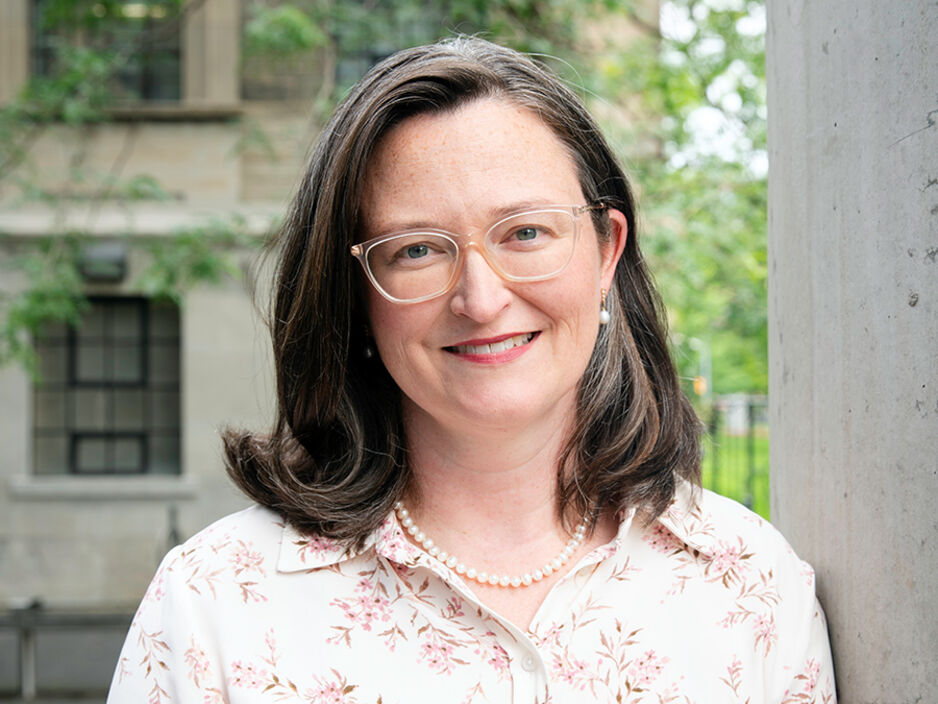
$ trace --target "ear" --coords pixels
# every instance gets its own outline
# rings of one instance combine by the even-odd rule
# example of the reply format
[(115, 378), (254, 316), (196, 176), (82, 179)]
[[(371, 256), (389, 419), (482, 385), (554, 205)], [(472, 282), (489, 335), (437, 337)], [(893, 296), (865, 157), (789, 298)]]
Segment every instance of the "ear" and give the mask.
[(601, 286), (608, 290), (611, 286), (617, 265), (624, 250), (628, 235), (628, 222), (625, 216), (619, 211), (615, 209), (610, 209), (606, 212), (610, 222), (610, 231), (608, 239), (601, 243)]

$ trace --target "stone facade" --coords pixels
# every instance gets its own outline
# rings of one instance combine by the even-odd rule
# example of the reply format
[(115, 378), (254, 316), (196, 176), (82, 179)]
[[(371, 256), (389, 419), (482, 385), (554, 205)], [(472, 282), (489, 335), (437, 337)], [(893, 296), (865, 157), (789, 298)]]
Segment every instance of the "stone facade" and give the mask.
[[(133, 608), (174, 536), (183, 538), (247, 502), (229, 483), (222, 464), (219, 430), (228, 424), (264, 429), (272, 420), (273, 394), (269, 346), (264, 326), (244, 282), (231, 280), (221, 285), (190, 290), (180, 310), (180, 416), (181, 472), (178, 476), (35, 476), (33, 452), (33, 381), (17, 366), (0, 367), (0, 531), (0, 608), (20, 597), (38, 598), (52, 608)], [(47, 126), (36, 139), (20, 174), (73, 204), (62, 208), (23, 200), (9, 188), (0, 192), (0, 290), (13, 294), (25, 285), (25, 274), (7, 266), (12, 255), (29, 239), (80, 227), (103, 239), (164, 237), (183, 227), (239, 215), (256, 234), (268, 232), (288, 201), (316, 126), (311, 119), (311, 85), (274, 92), (276, 99), (242, 100), (243, 73), (239, 49), (242, 18), (240, 3), (221, 0), (198, 2), (182, 26), (181, 100), (176, 104), (157, 106), (143, 104), (118, 111), (114, 121), (88, 127)], [(30, 0), (6, 0), (0, 4), (0, 102), (12, 99), (29, 75)], [(143, 175), (156, 179), (170, 199), (122, 203), (108, 199), (91, 206), (88, 199), (117, 168), (121, 180)], [(129, 271), (120, 283), (89, 285), (89, 294), (115, 296), (135, 295), (134, 281), (143, 263), (139, 251), (129, 248)], [(246, 136), (262, 130), (265, 136), (265, 148), (251, 147)], [(89, 179), (78, 185), (68, 175), (77, 162)], [(253, 269), (255, 254), (246, 251), (238, 257), (244, 270)]]

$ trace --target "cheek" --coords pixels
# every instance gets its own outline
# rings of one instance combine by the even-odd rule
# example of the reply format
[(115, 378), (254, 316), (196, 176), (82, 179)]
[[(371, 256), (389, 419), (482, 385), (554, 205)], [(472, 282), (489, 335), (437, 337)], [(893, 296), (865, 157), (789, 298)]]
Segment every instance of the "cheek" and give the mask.
[(578, 324), (592, 329), (593, 323), (598, 323), (601, 295), (601, 282), (600, 278), (601, 270), (597, 247), (596, 251), (589, 250), (585, 251), (573, 274), (566, 297), (567, 307), (576, 318)]
[(400, 306), (389, 301), (376, 291), (372, 285), (368, 284), (365, 293), (364, 299), (368, 323), (369, 333), (379, 344), (393, 335), (399, 324), (397, 313)]
[(370, 331), (382, 360), (393, 378), (416, 359), (415, 349), (426, 334), (427, 326), (424, 313), (413, 306), (404, 306), (391, 302), (376, 293), (368, 296), (367, 311)]
[(390, 313), (382, 303), (376, 302), (369, 305), (368, 314), (370, 334), (374, 339), (383, 359), (389, 355), (390, 350), (394, 345), (394, 340), (399, 337), (398, 329), (399, 324), (394, 315)]

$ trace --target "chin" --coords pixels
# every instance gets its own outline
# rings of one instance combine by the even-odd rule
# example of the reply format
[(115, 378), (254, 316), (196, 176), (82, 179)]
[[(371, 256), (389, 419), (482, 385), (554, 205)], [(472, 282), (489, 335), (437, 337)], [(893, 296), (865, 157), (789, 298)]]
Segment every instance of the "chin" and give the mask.
[(456, 389), (440, 404), (418, 403), (411, 398), (411, 403), (419, 407), (435, 421), (457, 428), (479, 427), (492, 431), (517, 433), (526, 427), (534, 425), (541, 426), (552, 418), (556, 418), (564, 413), (571, 414), (575, 412), (575, 393), (567, 393), (551, 400), (544, 398), (532, 398), (530, 383), (513, 390), (502, 387), (488, 390), (476, 387), (463, 394)]

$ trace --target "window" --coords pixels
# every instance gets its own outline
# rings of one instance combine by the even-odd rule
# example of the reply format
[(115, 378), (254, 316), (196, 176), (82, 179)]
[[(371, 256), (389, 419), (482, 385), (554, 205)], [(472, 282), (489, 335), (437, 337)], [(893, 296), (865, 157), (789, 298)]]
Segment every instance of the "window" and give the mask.
[(180, 473), (179, 316), (177, 307), (140, 298), (92, 298), (91, 306), (76, 329), (63, 325), (49, 327), (36, 341), (40, 376), (34, 388), (34, 475), (87, 475), (176, 474)]
[(31, 57), (32, 73), (38, 76), (50, 76), (59, 72), (63, 45), (81, 46), (107, 52), (117, 60), (111, 88), (118, 99), (153, 101), (179, 101), (181, 92), (180, 9), (179, 0), (149, 0), (145, 1), (117, 0), (95, 3), (77, 3), (60, 0), (33, 0)]
[[(55, 76), (58, 69), (71, 66), (64, 55), (72, 46), (119, 53), (116, 73), (106, 72), (110, 81), (106, 90), (108, 112), (118, 119), (127, 117), (165, 120), (224, 119), (239, 115), (240, 91), (240, 35), (242, 2), (233, 0), (0, 0), (0, 105), (13, 100), (30, 76)], [(95, 85), (79, 86), (89, 96), (98, 95)]]

